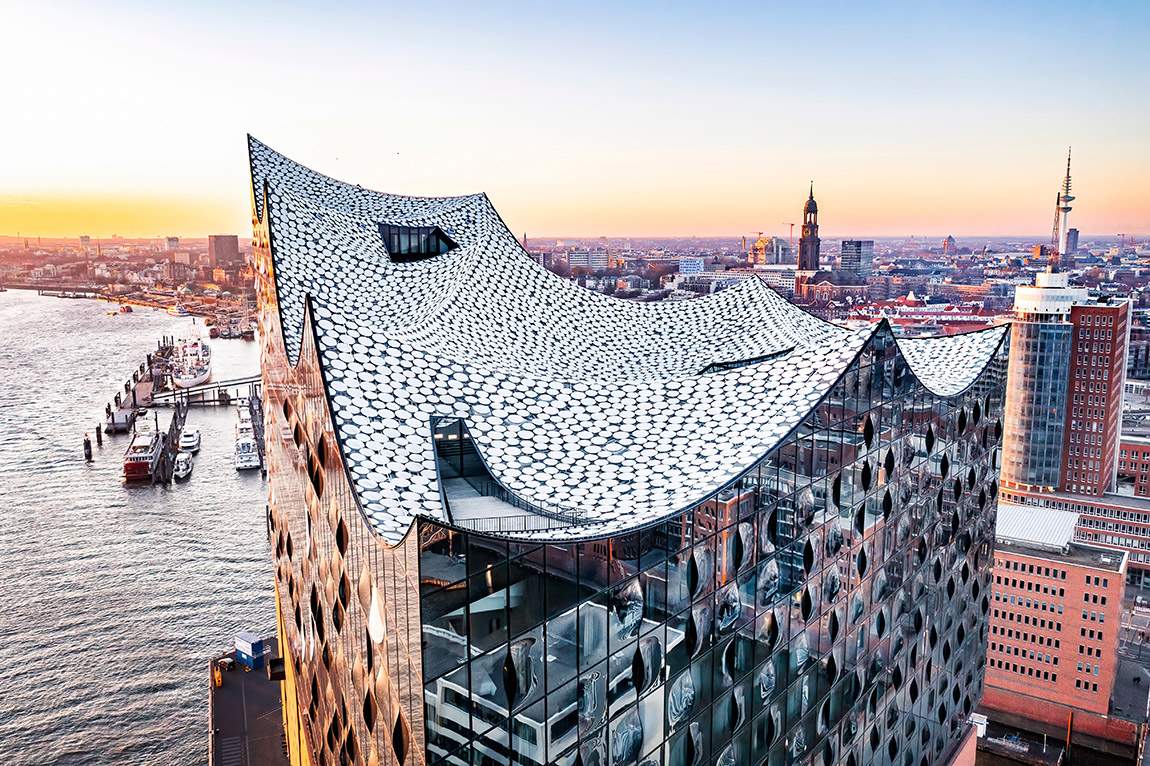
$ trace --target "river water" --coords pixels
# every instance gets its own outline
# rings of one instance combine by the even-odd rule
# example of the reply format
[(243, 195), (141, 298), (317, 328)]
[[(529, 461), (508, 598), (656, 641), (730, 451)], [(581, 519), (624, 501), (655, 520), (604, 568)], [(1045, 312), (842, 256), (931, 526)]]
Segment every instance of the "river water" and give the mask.
[[(51, 298), (13, 290), (0, 294), (0, 764), (193, 764), (206, 762), (208, 662), (241, 629), (274, 636), (273, 571), (265, 533), (266, 486), (257, 471), (236, 472), (231, 464), (236, 410), (231, 407), (191, 408), (187, 427), (200, 429), (203, 442), (191, 477), (171, 486), (125, 486), (119, 477), (128, 436), (105, 436), (103, 447), (96, 447), (94, 432), (111, 397), (163, 335), (185, 336), (203, 328), (197, 323), (146, 309), (111, 317), (105, 302)], [(235, 339), (213, 341), (213, 379), (223, 380), (259, 372), (259, 344)], [(81, 447), (85, 431), (92, 435), (95, 462), (85, 463)], [(160, 407), (160, 424), (166, 430), (171, 411)]]

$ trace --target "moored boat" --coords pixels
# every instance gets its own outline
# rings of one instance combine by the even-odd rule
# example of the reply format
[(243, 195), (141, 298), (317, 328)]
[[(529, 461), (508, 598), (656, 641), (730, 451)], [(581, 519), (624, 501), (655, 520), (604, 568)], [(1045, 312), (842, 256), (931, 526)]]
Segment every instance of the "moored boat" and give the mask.
[(194, 463), (192, 453), (182, 451), (177, 454), (174, 462), (173, 475), (175, 479), (182, 479), (188, 477), (192, 471)]
[(211, 350), (208, 344), (197, 338), (177, 342), (173, 360), (172, 375), (174, 384), (178, 387), (187, 388), (207, 382), (211, 376)]
[(184, 317), (189, 316), (190, 312), (184, 307), (182, 303), (177, 302), (177, 303), (167, 309), (167, 313), (173, 316)]
[(246, 418), (240, 418), (236, 425), (236, 439), (238, 440), (242, 438), (254, 438), (254, 428), (250, 417)]
[(235, 446), (234, 465), (237, 470), (257, 469), (261, 467), (259, 455), (256, 443), (253, 437), (244, 435), (236, 439)]
[(183, 452), (195, 453), (199, 451), (201, 438), (200, 433), (197, 429), (185, 429), (181, 434), (179, 442), (179, 449)]
[(161, 454), (160, 434), (146, 423), (138, 426), (126, 451), (123, 458), (123, 477), (125, 481), (138, 481), (151, 479)]

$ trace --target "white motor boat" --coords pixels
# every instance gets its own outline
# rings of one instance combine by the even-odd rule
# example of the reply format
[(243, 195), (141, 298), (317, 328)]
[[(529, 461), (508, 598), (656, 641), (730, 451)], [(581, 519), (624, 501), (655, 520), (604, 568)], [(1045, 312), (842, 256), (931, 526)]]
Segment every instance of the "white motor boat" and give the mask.
[(248, 436), (240, 436), (235, 443), (234, 465), (237, 470), (257, 469), (261, 468), (261, 463), (255, 439)]
[(182, 451), (177, 454), (175, 461), (173, 474), (176, 479), (183, 479), (189, 476), (192, 472), (194, 460), (191, 453)]
[(197, 453), (200, 448), (201, 435), (198, 429), (184, 429), (181, 434), (178, 446), (181, 452)]

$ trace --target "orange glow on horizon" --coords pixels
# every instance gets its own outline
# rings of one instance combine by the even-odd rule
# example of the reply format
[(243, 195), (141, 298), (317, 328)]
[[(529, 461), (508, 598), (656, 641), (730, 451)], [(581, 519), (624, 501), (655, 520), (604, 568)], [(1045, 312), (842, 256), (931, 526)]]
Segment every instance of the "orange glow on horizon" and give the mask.
[[(526, 232), (529, 238), (594, 237), (737, 237), (760, 229), (768, 235), (787, 235), (786, 221), (798, 220), (808, 186), (793, 179), (812, 170), (823, 238), (935, 236), (1044, 237), (1052, 221), (1058, 169), (1042, 175), (1032, 167), (1001, 167), (997, 183), (985, 182), (994, 173), (987, 167), (955, 169), (946, 184), (926, 180), (946, 175), (949, 169), (937, 160), (931, 167), (886, 161), (881, 176), (870, 162), (844, 160), (841, 167), (826, 159), (790, 163), (786, 168), (728, 152), (721, 162), (708, 163), (705, 151), (670, 168), (659, 156), (631, 165), (601, 161), (589, 167), (565, 166), (559, 160), (513, 171), (489, 165), (452, 174), (440, 168), (422, 174), (406, 168), (400, 173), (368, 152), (354, 166), (284, 148), (291, 157), (335, 177), (393, 193), (449, 195), (486, 191), (516, 238)], [(142, 179), (125, 188), (56, 194), (51, 188), (28, 194), (0, 192), (0, 235), (64, 237), (121, 235), (130, 238), (166, 236), (202, 237), (212, 233), (234, 233), (246, 238), (251, 232), (249, 191), (242, 155), (230, 158), (227, 183), (186, 185), (186, 194), (136, 192), (152, 184)], [(1139, 167), (1089, 166), (1084, 162), (1075, 176), (1075, 202), (1070, 221), (1085, 237), (1150, 234), (1147, 191), (1137, 183)], [(743, 160), (739, 173), (730, 170)]]
[(242, 238), (250, 236), (250, 223), (245, 223), (245, 228), (237, 229), (237, 221), (246, 222), (250, 217), (250, 213), (239, 216), (224, 203), (206, 198), (117, 193), (117, 194), (40, 196), (18, 199), (8, 196), (0, 197), (0, 235), (40, 236), (54, 238), (88, 235), (94, 238), (115, 235), (127, 238), (138, 238), (174, 235), (178, 236), (201, 237), (213, 233), (237, 233)]

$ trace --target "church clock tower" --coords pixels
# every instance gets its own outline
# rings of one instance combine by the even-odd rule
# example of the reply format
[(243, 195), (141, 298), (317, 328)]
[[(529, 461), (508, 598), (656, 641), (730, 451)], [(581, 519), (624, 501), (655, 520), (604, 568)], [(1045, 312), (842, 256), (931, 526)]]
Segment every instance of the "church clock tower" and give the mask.
[(804, 215), (799, 246), (798, 265), (798, 271), (808, 271), (813, 272), (819, 270), (819, 263), (820, 241), (818, 235), (817, 212), (817, 204), (813, 197), (813, 183), (812, 181), (810, 195), (804, 206)]

